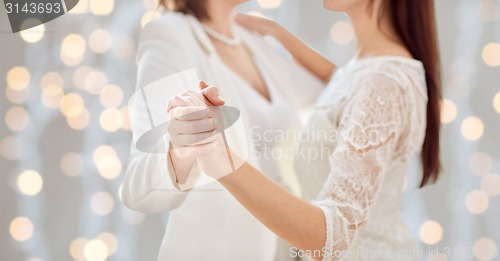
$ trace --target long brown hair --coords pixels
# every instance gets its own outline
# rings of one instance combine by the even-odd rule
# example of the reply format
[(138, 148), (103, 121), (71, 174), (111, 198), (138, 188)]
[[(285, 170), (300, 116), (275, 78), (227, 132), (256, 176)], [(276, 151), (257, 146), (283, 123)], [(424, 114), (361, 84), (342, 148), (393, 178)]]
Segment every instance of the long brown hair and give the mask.
[(164, 8), (170, 11), (179, 12), (186, 14), (191, 14), (195, 16), (199, 20), (206, 20), (210, 19), (207, 8), (206, 4), (206, 0), (159, 0), (159, 6)]
[(423, 171), (423, 177), (420, 184), (421, 188), (430, 182), (434, 183), (438, 178), (441, 167), (439, 152), (439, 138), (441, 119), (440, 121), (441, 89), (441, 77), (435, 14), (434, 5), (434, 0), (383, 0), (379, 14), (379, 21), (389, 12), (392, 25), (405, 46), (409, 49), (414, 58), (422, 62), (425, 68), (428, 100), (426, 118), (427, 116), (427, 123), (425, 137), (421, 153), (421, 160)]

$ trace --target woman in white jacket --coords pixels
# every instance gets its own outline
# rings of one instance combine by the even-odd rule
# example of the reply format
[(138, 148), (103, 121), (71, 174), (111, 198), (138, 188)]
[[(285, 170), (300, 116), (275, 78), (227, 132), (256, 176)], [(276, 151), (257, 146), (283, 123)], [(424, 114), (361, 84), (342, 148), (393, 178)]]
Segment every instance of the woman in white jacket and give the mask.
[[(260, 144), (248, 140), (240, 130), (252, 130), (254, 135), (263, 135), (262, 131), (271, 130), (274, 134), (284, 132), (297, 126), (297, 120), (292, 116), (301, 109), (312, 105), (334, 68), (317, 64), (311, 68), (302, 57), (302, 66), (279, 56), (272, 47), (259, 36), (237, 26), (232, 22), (232, 11), (235, 6), (245, 1), (239, 0), (225, 1), (207, 0), (201, 1), (177, 0), (164, 3), (172, 11), (148, 24), (143, 30), (139, 44), (137, 88), (142, 88), (162, 78), (195, 67), (199, 77), (218, 87), (227, 104), (239, 109), (244, 120), (241, 126), (233, 130), (232, 146), (253, 144), (247, 159), (278, 183), (285, 183), (277, 159), (257, 157), (259, 150), (276, 148), (279, 144)], [(173, 183), (177, 180), (170, 180), (174, 171), (182, 171), (180, 165), (174, 166), (165, 154), (144, 153), (132, 146), (129, 164), (121, 192), (122, 200), (128, 208), (145, 213), (170, 212), (166, 231), (159, 255), (159, 260), (257, 260), (261, 261), (281, 259), (289, 254), (287, 250), (277, 251), (277, 237), (251, 215), (217, 182), (194, 188), (188, 192), (178, 192)], [(149, 122), (133, 122), (133, 124), (146, 125)], [(168, 149), (170, 142), (166, 139), (164, 146)], [(252, 129), (252, 125), (261, 127)]]

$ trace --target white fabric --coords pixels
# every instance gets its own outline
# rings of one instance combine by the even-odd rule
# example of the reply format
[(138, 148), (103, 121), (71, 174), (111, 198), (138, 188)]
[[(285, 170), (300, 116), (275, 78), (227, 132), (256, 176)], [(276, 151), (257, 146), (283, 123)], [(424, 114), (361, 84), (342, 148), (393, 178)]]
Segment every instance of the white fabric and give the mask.
[[(226, 191), (218, 183), (214, 182), (186, 193), (176, 191), (170, 179), (171, 169), (165, 154), (147, 154), (132, 148), (128, 167), (121, 194), (124, 204), (131, 209), (147, 213), (170, 211), (169, 220), (159, 256), (159, 260), (236, 260), (274, 260), (277, 237), (261, 224)], [(238, 32), (258, 63), (259, 70), (266, 74), (266, 82), (273, 96), (290, 102), (286, 110), (277, 110), (272, 106), (260, 113), (260, 118), (256, 118), (253, 114), (256, 108), (266, 108), (261, 101), (253, 99), (254, 105), (242, 93), (241, 88), (250, 88), (241, 85), (224, 67), (213, 46), (197, 20), (192, 17), (176, 13), (170, 13), (151, 22), (144, 28), (139, 45), (138, 62), (138, 89), (166, 76), (195, 67), (200, 78), (218, 87), (227, 104), (240, 109), (243, 124), (229, 130), (234, 138), (229, 144), (243, 148), (250, 142), (245, 134), (251, 127), (264, 121), (272, 124), (267, 127), (287, 129), (292, 127), (297, 110), (312, 105), (323, 87), (321, 82), (297, 64), (284, 59), (266, 42), (259, 37), (238, 27)], [(265, 173), (276, 173), (275, 166), (263, 165), (260, 169)], [(277, 118), (291, 120), (284, 126), (276, 126), (283, 121), (269, 122)], [(257, 161), (255, 155), (249, 155), (250, 162), (258, 167), (261, 162)], [(274, 174), (274, 178), (279, 182), (282, 176)], [(198, 86), (189, 86), (196, 90)], [(166, 139), (165, 146), (169, 143)]]
[[(427, 102), (425, 72), (420, 61), (400, 57), (383, 56), (356, 61), (354, 60), (343, 68), (339, 69), (316, 105), (307, 128), (303, 132), (299, 149), (309, 148), (309, 155), (296, 160), (297, 173), (304, 197), (323, 209), (327, 227), (325, 260), (419, 260), (416, 242), (404, 223), (400, 215), (400, 205), (409, 159), (421, 150), (425, 133), (426, 106)], [(316, 149), (319, 157), (311, 157), (312, 149)], [(343, 257), (339, 259), (340, 251), (345, 251)]]

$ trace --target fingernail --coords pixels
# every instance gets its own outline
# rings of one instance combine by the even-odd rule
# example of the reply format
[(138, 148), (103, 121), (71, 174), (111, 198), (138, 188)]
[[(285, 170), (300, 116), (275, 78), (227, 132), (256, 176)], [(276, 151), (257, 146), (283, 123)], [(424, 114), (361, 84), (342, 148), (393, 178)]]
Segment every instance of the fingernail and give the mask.
[(217, 100), (218, 99), (223, 102), (225, 102), (225, 101), (221, 96), (217, 96)]

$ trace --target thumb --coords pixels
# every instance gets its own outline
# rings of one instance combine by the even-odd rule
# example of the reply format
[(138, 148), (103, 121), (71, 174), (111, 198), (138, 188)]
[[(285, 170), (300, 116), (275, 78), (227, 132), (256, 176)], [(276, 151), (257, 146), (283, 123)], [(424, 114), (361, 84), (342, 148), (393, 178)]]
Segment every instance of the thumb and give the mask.
[(225, 104), (224, 98), (220, 97), (217, 87), (212, 86), (204, 88), (202, 91), (201, 91), (207, 101), (215, 106), (221, 106)]
[(202, 90), (210, 86), (206, 83), (206, 82), (202, 80), (203, 81), (199, 81), (199, 86), (200, 90)]

